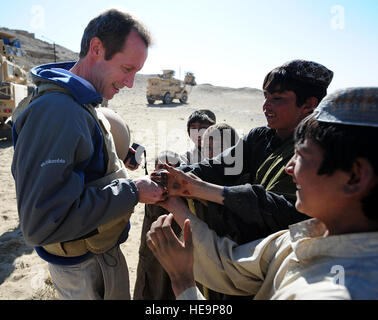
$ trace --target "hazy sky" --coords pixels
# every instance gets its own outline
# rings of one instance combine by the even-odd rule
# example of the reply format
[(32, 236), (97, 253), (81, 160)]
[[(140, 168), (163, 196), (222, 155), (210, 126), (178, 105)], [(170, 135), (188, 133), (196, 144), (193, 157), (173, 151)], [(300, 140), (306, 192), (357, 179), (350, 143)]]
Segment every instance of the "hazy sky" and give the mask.
[(0, 0), (0, 26), (15, 29), (21, 29), (35, 33), (36, 37), (43, 40), (49, 39), (78, 53), (81, 37), (88, 21), (109, 7), (125, 8), (143, 20), (152, 33), (155, 45), (150, 49), (148, 59), (141, 73), (160, 73), (162, 69), (175, 69), (177, 77), (183, 78), (186, 71), (194, 72), (198, 83), (209, 83), (216, 85), (235, 87), (250, 87), (261, 88), (262, 82), (266, 73), (285, 62), (294, 59), (305, 59), (320, 62), (335, 72), (334, 79), (329, 92), (342, 87), (378, 85), (378, 0), (264, 0), (139, 0), (118, 1), (90, 0), (41, 1), (26, 0), (8, 1)]

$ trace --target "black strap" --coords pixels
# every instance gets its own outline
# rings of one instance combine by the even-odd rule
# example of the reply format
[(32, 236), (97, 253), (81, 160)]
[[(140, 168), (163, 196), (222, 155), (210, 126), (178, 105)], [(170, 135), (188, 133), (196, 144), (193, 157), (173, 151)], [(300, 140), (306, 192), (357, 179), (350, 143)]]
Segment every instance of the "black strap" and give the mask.
[(144, 164), (145, 174), (148, 175), (147, 164), (146, 150), (144, 150)]

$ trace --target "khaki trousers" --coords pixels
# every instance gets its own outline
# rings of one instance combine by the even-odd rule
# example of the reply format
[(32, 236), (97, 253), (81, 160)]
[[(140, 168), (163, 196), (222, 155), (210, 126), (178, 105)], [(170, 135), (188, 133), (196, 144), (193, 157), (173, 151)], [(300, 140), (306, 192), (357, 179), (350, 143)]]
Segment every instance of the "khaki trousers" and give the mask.
[(96, 255), (80, 264), (69, 266), (56, 265), (49, 263), (49, 270), (52, 280), (60, 298), (64, 300), (130, 300), (130, 295), (129, 276), (127, 264), (124, 256), (118, 245), (104, 254)]

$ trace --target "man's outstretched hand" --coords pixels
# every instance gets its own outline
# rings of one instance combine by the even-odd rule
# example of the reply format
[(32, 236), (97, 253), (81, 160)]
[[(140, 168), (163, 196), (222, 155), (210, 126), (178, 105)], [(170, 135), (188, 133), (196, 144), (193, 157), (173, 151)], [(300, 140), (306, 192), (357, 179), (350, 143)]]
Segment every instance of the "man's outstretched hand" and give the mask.
[(154, 204), (158, 202), (163, 201), (166, 199), (166, 190), (159, 185), (159, 184), (155, 182), (148, 176), (144, 176), (133, 180), (135, 184), (137, 187), (139, 194), (139, 202), (149, 204)]
[(173, 214), (160, 216), (151, 226), (150, 230), (147, 234), (147, 245), (168, 274), (171, 280), (173, 290), (176, 296), (183, 292), (186, 289), (195, 285), (193, 270), (194, 257), (193, 256), (193, 247), (192, 236), (189, 219), (185, 220), (183, 230), (184, 238), (184, 242), (180, 241), (175, 234), (171, 226)]

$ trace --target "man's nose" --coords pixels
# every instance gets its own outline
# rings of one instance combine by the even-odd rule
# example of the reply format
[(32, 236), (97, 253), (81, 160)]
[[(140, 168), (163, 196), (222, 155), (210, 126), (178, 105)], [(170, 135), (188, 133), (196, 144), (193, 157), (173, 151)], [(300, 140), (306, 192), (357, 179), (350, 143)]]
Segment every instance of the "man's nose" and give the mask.
[(133, 87), (134, 82), (135, 78), (135, 74), (131, 74), (133, 75), (127, 75), (124, 80), (123, 83), (126, 87), (131, 88)]

